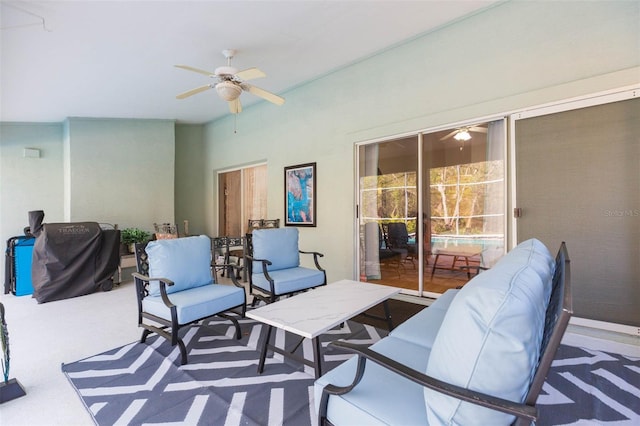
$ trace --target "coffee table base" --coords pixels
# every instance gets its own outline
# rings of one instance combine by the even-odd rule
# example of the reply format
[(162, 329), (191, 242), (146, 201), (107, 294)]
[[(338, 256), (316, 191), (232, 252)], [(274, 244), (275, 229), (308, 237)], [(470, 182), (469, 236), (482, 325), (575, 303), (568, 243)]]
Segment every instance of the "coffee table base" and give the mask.
[[(301, 337), (299, 342), (291, 351), (275, 346), (270, 343), (272, 331), (274, 326), (268, 325), (266, 336), (262, 348), (258, 368), (258, 373), (262, 375), (268, 350), (277, 353), (301, 363), (314, 368), (315, 378), (319, 378), (322, 374), (322, 358), (320, 348), (319, 336), (312, 338), (313, 360), (309, 360), (294, 353), (305, 339), (305, 337)], [(369, 317), (382, 320), (386, 320), (390, 331), (393, 329), (393, 325), (388, 305), (388, 301), (384, 299), (383, 304), (385, 316), (384, 318), (368, 314), (364, 314)]]
[(258, 368), (258, 373), (262, 374), (264, 370), (264, 366), (266, 359), (267, 351), (270, 350), (275, 353), (277, 353), (314, 368), (315, 376), (317, 379), (322, 375), (320, 345), (319, 337), (312, 338), (313, 356), (313, 360), (309, 360), (294, 353), (306, 337), (301, 337), (299, 343), (290, 351), (283, 349), (271, 344), (270, 343), (271, 334), (274, 327), (269, 325), (267, 331), (266, 337), (262, 348)]

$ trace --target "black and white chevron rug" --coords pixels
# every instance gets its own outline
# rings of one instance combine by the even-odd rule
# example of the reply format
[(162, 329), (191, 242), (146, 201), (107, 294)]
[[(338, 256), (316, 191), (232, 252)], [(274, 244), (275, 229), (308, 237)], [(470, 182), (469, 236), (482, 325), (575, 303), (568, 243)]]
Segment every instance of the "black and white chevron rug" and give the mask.
[[(208, 327), (191, 327), (184, 330), (184, 338), (189, 354), (189, 365), (179, 367), (179, 351), (164, 340), (152, 337), (144, 344), (134, 343), (79, 361), (63, 365), (62, 369), (98, 425), (184, 424), (191, 425), (316, 425), (313, 398), (313, 372), (311, 368), (270, 353), (263, 375), (256, 374), (263, 325), (248, 319), (241, 322), (244, 335), (240, 341), (233, 339), (234, 329), (225, 321), (215, 319), (208, 321)], [(640, 424), (640, 359), (567, 346), (563, 345), (539, 400), (541, 417), (537, 425), (582, 424)], [(350, 356), (326, 347), (330, 340), (345, 339), (364, 344), (372, 344), (387, 333), (371, 326), (349, 321), (344, 328), (334, 330), (322, 336), (325, 372)], [(298, 341), (297, 337), (278, 330), (276, 344), (290, 348)], [(299, 350), (309, 359), (313, 356), (310, 341), (306, 338)]]

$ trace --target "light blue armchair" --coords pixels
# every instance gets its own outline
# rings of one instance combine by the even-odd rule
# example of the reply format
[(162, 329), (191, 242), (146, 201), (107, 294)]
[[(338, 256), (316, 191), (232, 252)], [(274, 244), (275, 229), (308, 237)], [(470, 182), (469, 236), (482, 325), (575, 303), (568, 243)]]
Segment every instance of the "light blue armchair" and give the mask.
[[(280, 296), (293, 294), (326, 284), (326, 271), (319, 265), (318, 258), (324, 255), (320, 253), (300, 251), (298, 247), (299, 234), (297, 228), (255, 229), (251, 235), (249, 248), (250, 254), (246, 256), (250, 286), (250, 294), (254, 296), (253, 302), (254, 306), (260, 300), (269, 303), (276, 301)], [(300, 266), (300, 253), (313, 255), (316, 269), (308, 268)]]
[(149, 334), (156, 333), (170, 341), (173, 346), (178, 345), (181, 353), (181, 365), (188, 362), (186, 348), (178, 333), (181, 327), (215, 315), (231, 320), (235, 327), (237, 340), (242, 337), (237, 317), (244, 317), (246, 306), (245, 290), (235, 279), (236, 274), (229, 269), (234, 285), (217, 284), (212, 273), (212, 259), (211, 240), (208, 236), (201, 235), (192, 237), (159, 240), (143, 244), (136, 244), (136, 258), (138, 271), (133, 274), (135, 280), (139, 311), (138, 324), (143, 330), (141, 343), (145, 342)]

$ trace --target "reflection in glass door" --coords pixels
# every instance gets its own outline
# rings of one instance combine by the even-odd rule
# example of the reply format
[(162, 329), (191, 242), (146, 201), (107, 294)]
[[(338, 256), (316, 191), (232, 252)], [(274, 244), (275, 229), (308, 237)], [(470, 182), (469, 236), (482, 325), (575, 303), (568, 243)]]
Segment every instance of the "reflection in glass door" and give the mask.
[(504, 252), (505, 226), (505, 158), (506, 137), (504, 119), (489, 123), (484, 123), (358, 146), (359, 270), (360, 280), (400, 287), (410, 294), (437, 296), (448, 289), (464, 285), (468, 280), (468, 273), (460, 266), (473, 265), (491, 266)]
[(417, 183), (418, 160), (417, 162), (418, 136), (408, 138), (359, 146), (359, 209), (360, 261), (359, 266), (360, 280), (390, 285), (418, 292), (419, 281), (418, 276), (419, 264), (416, 238), (418, 210)]
[(503, 120), (429, 133), (423, 135), (423, 212), (425, 236), (431, 244), (424, 248), (426, 265), (424, 269), (423, 290), (429, 295), (436, 295), (465, 284), (469, 278), (469, 266), (490, 267), (505, 251), (505, 163), (504, 158), (506, 134)]

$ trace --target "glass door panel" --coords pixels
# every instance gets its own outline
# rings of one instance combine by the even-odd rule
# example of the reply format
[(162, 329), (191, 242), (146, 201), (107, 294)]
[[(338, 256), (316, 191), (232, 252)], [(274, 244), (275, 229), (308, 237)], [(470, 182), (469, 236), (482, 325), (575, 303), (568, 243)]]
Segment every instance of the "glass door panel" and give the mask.
[(419, 263), (416, 239), (418, 208), (417, 186), (418, 172), (418, 135), (412, 137), (360, 146), (358, 150), (359, 171), (358, 190), (359, 219), (358, 219), (360, 240), (359, 259), (360, 280), (395, 286), (409, 290), (418, 291), (419, 285)]
[(242, 236), (248, 231), (248, 219), (262, 219), (266, 217), (267, 207), (267, 165), (263, 164), (225, 172), (220, 172), (218, 176), (219, 218), (218, 235), (235, 237)]
[(504, 157), (506, 137), (504, 119), (488, 123), (483, 123), (424, 134), (422, 146), (423, 164), (423, 227), (425, 264), (423, 278), (423, 290), (429, 295), (441, 294), (448, 289), (463, 285), (469, 280), (466, 265), (490, 267), (505, 252), (505, 164)]
[(243, 235), (249, 231), (248, 224), (248, 219), (260, 219), (267, 218), (267, 183), (268, 179), (267, 172), (267, 164), (251, 167), (243, 169), (243, 222)]

